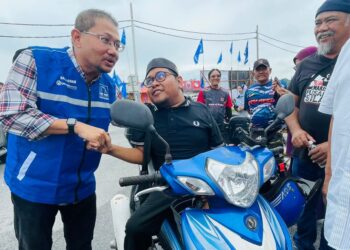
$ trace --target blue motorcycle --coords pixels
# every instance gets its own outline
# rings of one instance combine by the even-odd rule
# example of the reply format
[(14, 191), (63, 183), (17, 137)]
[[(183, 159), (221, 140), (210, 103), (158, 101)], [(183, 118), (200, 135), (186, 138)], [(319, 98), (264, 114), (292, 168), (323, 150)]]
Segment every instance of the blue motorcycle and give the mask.
[[(142, 196), (151, 192), (160, 191), (178, 197), (172, 205), (173, 217), (165, 220), (158, 236), (158, 240), (163, 249), (292, 249), (292, 243), (286, 224), (280, 215), (259, 192), (264, 184), (271, 183), (271, 179), (276, 173), (277, 165), (275, 156), (280, 153), (281, 147), (271, 150), (264, 146), (265, 142), (264, 136), (253, 138), (248, 134), (240, 126), (236, 126), (235, 131), (241, 142), (239, 146), (227, 146), (214, 149), (189, 159), (172, 161), (168, 144), (163, 139), (166, 149), (165, 162), (158, 172), (136, 176), (121, 178), (119, 182), (121, 186), (138, 185), (152, 182), (152, 187), (138, 192), (133, 199), (137, 201)], [(159, 136), (153, 126), (153, 116), (146, 106), (130, 101), (119, 101), (112, 105), (111, 113), (113, 121), (117, 126), (133, 128), (146, 131), (146, 135)], [(124, 226), (129, 214), (127, 207), (128, 199), (119, 195), (112, 203), (112, 211), (115, 215), (114, 220), (116, 240), (115, 244), (120, 250), (123, 245)], [(283, 95), (276, 106), (277, 119), (263, 132), (267, 134), (269, 130), (275, 128), (287, 116), (292, 113), (294, 106), (293, 96)], [(300, 201), (302, 195), (298, 187), (288, 186), (288, 202)], [(119, 115), (126, 111), (128, 112), (128, 116)], [(286, 190), (283, 198), (287, 197)], [(120, 220), (120, 216), (127, 217)]]

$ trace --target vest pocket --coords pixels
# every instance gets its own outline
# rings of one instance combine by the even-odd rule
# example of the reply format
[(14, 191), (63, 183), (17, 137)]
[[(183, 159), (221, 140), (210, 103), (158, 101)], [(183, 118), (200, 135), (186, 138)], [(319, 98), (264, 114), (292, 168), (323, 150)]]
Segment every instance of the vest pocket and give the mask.
[(36, 156), (36, 153), (32, 151), (31, 151), (23, 163), (19, 170), (19, 172), (17, 176), (17, 179), (21, 181), (25, 177), (26, 173)]

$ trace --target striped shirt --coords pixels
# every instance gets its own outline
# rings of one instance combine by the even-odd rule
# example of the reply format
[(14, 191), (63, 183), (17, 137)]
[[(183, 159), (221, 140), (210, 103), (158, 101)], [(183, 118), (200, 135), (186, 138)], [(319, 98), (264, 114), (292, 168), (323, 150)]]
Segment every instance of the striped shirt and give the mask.
[(320, 112), (333, 115), (333, 125), (331, 141), (331, 166), (332, 174), (328, 188), (327, 201), (327, 207), (324, 226), (324, 233), (329, 245), (334, 248), (340, 250), (350, 249), (350, 158), (350, 121), (349, 108), (350, 102), (349, 98), (350, 94), (349, 82), (350, 78), (349, 66), (350, 48), (350, 39), (343, 47), (338, 59), (324, 95), (319, 108)]
[[(37, 91), (37, 71), (35, 62), (32, 51), (29, 49), (25, 49), (18, 57), (11, 68), (7, 79), (3, 87), (0, 92), (0, 121), (3, 128), (6, 133), (10, 131), (11, 133), (28, 138), (30, 140), (36, 140), (45, 137), (42, 133), (50, 127), (51, 125), (57, 118), (48, 114), (44, 114), (38, 109), (36, 104), (38, 96)], [(68, 49), (68, 53), (74, 65), (85, 80), (85, 76), (81, 68), (77, 62), (72, 49)]]

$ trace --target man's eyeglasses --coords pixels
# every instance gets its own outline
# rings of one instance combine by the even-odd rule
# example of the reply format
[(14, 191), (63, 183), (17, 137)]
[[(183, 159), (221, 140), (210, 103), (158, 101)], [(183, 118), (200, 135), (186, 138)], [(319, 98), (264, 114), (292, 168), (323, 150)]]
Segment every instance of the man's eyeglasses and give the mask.
[(163, 71), (160, 71), (155, 74), (155, 77), (148, 77), (144, 80), (143, 85), (148, 88), (150, 88), (152, 85), (155, 79), (157, 82), (161, 82), (165, 81), (165, 80), (168, 75), (174, 75), (176, 78), (176, 75), (175, 74)]
[(121, 46), (121, 42), (118, 40), (114, 40), (114, 41), (110, 38), (108, 36), (102, 35), (87, 31), (83, 31), (82, 33), (94, 36), (98, 38), (102, 43), (106, 45), (113, 46), (117, 51), (122, 52), (124, 50), (124, 46)]

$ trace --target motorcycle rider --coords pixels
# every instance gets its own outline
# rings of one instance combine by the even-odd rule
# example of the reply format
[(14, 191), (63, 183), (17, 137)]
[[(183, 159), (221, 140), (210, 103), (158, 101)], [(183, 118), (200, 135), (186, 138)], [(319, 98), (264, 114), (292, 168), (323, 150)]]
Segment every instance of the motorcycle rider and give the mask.
[[(164, 58), (155, 58), (150, 61), (147, 67), (146, 76), (144, 84), (147, 88), (148, 94), (152, 103), (149, 107), (154, 117), (154, 125), (158, 133), (169, 143), (173, 159), (185, 159), (190, 158), (198, 154), (223, 145), (222, 137), (215, 121), (207, 107), (201, 103), (195, 102), (184, 96), (181, 86), (182, 78), (179, 74), (176, 65), (172, 62)], [(139, 250), (146, 249), (151, 245), (151, 237), (159, 232), (163, 220), (169, 215), (171, 211), (169, 207), (174, 198), (165, 196), (162, 192), (153, 192), (147, 198), (129, 219), (126, 225), (126, 235), (124, 245), (124, 249), (135, 249)], [(107, 153), (120, 159), (133, 163), (141, 164), (143, 159), (143, 146), (144, 134), (139, 131), (131, 131), (130, 140), (136, 147), (134, 148), (127, 148), (116, 145), (111, 145), (107, 148), (97, 148), (102, 152)], [(164, 161), (165, 149), (164, 144), (153, 137), (151, 144), (151, 159), (156, 170), (158, 170)]]

